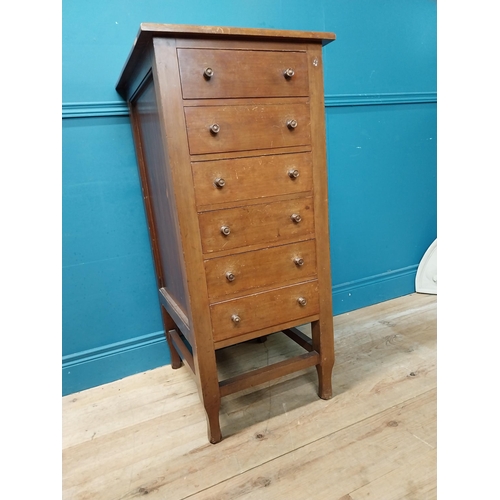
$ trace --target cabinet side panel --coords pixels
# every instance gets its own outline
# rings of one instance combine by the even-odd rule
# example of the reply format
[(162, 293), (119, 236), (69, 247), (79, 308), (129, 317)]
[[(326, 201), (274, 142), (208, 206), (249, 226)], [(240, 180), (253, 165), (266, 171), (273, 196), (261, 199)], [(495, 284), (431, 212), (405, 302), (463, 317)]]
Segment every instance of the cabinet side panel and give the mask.
[(166, 162), (163, 148), (161, 130), (153, 80), (151, 79), (144, 90), (134, 104), (134, 116), (139, 132), (145, 171), (141, 173), (145, 201), (151, 203), (152, 213), (149, 218), (150, 234), (154, 253), (156, 252), (162, 275), (159, 279), (159, 286), (165, 287), (171, 297), (187, 316), (188, 307), (176, 219), (176, 215), (171, 183), (169, 181), (169, 166)]

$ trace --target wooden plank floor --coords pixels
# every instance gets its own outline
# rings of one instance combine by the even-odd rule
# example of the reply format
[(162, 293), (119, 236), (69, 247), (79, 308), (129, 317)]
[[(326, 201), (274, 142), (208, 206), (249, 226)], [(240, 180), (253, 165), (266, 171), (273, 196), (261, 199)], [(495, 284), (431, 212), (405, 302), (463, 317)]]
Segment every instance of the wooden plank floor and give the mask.
[[(167, 366), (72, 395), (63, 398), (63, 498), (67, 500), (112, 500), (140, 498), (174, 500), (234, 500), (238, 499), (335, 500), (430, 500), (436, 498), (436, 296), (413, 294), (335, 317), (336, 359), (333, 376), (334, 398), (326, 402), (316, 396), (317, 379), (314, 367), (223, 399), (220, 419), (224, 440), (215, 446), (207, 442), (205, 418), (196, 390), (196, 385), (187, 368), (173, 370)], [(279, 332), (263, 343), (247, 343), (217, 352), (222, 379), (235, 374), (243, 369), (256, 368), (304, 351)]]

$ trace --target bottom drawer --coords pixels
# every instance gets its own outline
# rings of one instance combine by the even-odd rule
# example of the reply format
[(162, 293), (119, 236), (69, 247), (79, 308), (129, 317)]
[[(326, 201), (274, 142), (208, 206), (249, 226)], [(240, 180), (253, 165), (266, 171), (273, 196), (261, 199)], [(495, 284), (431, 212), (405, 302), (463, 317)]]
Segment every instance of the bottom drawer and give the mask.
[(251, 295), (223, 302), (215, 303), (210, 306), (214, 341), (215, 342), (235, 337), (276, 325), (314, 315), (319, 313), (319, 307), (318, 284), (316, 280)]

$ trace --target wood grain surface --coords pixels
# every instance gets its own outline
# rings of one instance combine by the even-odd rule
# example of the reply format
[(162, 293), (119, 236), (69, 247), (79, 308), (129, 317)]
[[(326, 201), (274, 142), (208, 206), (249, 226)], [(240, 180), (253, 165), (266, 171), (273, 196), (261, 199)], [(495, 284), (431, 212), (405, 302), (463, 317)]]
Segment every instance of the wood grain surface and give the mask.
[[(305, 52), (281, 51), (255, 51), (199, 49), (184, 49), (178, 48), (178, 55), (182, 86), (183, 99), (216, 98), (261, 97), (307, 96), (309, 91), (307, 57)], [(292, 77), (286, 77), (284, 73), (288, 68), (294, 72)], [(204, 72), (208, 67), (213, 71), (212, 76), (208, 77)]]
[[(286, 154), (196, 162), (192, 162), (193, 179), (198, 210), (202, 211), (205, 207), (216, 204), (229, 203), (236, 205), (244, 205), (250, 200), (300, 193), (306, 193), (312, 191), (312, 153), (300, 153), (298, 154)], [(215, 183), (216, 179), (224, 179), (224, 187), (217, 187)], [(289, 172), (298, 172), (298, 177), (291, 177)]]

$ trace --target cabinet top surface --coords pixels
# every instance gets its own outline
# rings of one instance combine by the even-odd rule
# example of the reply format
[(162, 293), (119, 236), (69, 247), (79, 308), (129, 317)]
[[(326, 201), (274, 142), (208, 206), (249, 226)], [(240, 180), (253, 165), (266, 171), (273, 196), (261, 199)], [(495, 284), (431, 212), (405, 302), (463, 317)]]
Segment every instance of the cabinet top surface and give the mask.
[(187, 36), (197, 36), (201, 35), (208, 36), (240, 37), (242, 36), (271, 38), (278, 39), (284, 39), (321, 40), (324, 44), (328, 43), (336, 38), (335, 34), (330, 32), (323, 32), (292, 30), (265, 29), (255, 28), (245, 28), (218, 26), (185, 25), (173, 24), (145, 23), (141, 23), (138, 38), (146, 34), (150, 36), (170, 37)]

